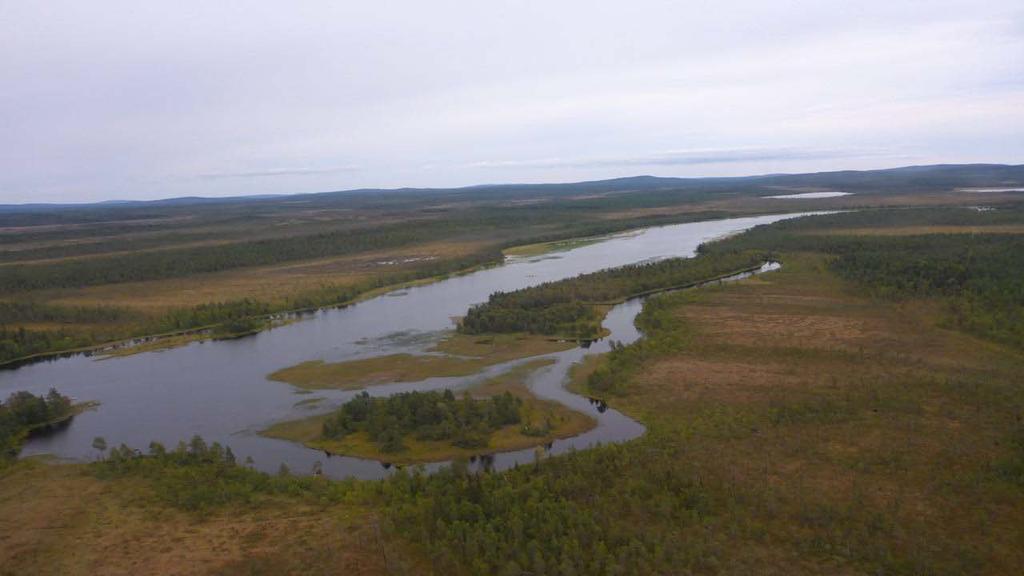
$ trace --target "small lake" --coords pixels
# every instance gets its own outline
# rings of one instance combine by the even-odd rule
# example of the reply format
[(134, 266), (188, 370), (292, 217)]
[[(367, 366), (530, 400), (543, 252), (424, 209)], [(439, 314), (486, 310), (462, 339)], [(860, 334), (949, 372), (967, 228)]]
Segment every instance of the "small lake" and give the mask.
[[(21, 455), (50, 454), (75, 461), (96, 458), (91, 439), (102, 435), (112, 447), (122, 443), (145, 451), (153, 439), (171, 447), (195, 434), (230, 446), (240, 461), (251, 456), (257, 468), (274, 473), (283, 462), (295, 473), (308, 473), (318, 460), (329, 477), (383, 478), (394, 468), (378, 461), (328, 455), (295, 443), (262, 437), (257, 432), (278, 421), (300, 418), (331, 409), (349, 400), (357, 392), (324, 390), (308, 393), (266, 378), (269, 373), (308, 360), (340, 361), (405, 352), (422, 353), (453, 327), (453, 319), (497, 291), (507, 291), (622, 265), (674, 257), (692, 256), (700, 243), (803, 214), (787, 214), (709, 221), (650, 228), (615, 236), (564, 252), (508, 259), (503, 265), (413, 288), (397, 290), (357, 304), (309, 313), (302, 320), (237, 340), (196, 342), (179, 348), (106, 359), (80, 354), (0, 371), (0, 396), (24, 389), (40, 395), (53, 387), (79, 401), (100, 401), (99, 409), (81, 414), (63, 428), (27, 441)], [(605, 405), (568, 392), (564, 387), (570, 366), (587, 355), (607, 352), (611, 339), (628, 344), (641, 336), (632, 322), (643, 305), (639, 298), (613, 307), (604, 322), (611, 336), (583, 347), (548, 355), (555, 363), (537, 370), (528, 382), (534, 393), (595, 416), (599, 426), (581, 435), (545, 446), (549, 454), (635, 438), (645, 431), (642, 425)], [(404, 391), (467, 388), (529, 359), (493, 366), (478, 375), (369, 387), (370, 395), (382, 396)], [(501, 469), (534, 460), (534, 449), (496, 454), (477, 460), (474, 465)]]

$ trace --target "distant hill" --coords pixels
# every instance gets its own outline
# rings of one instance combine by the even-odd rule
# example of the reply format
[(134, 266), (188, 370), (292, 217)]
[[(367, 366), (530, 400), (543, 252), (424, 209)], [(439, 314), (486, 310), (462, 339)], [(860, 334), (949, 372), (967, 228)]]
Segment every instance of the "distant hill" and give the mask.
[(388, 196), (396, 198), (423, 197), (476, 197), (482, 200), (517, 197), (560, 196), (585, 194), (645, 191), (715, 192), (760, 193), (781, 188), (823, 188), (862, 193), (910, 192), (951, 190), (964, 187), (987, 187), (1024, 186), (1024, 165), (984, 164), (948, 164), (856, 171), (852, 170), (794, 174), (774, 174), (734, 177), (708, 177), (688, 178), (660, 177), (647, 175), (570, 183), (526, 184), (491, 184), (452, 188), (359, 189), (314, 193), (209, 198), (205, 197), (185, 197), (143, 201), (139, 200), (114, 200), (90, 204), (16, 204), (0, 205), (0, 213), (35, 213), (59, 210), (85, 211), (95, 209), (177, 207), (263, 203), (292, 204), (302, 202), (321, 204), (369, 197), (378, 202)]

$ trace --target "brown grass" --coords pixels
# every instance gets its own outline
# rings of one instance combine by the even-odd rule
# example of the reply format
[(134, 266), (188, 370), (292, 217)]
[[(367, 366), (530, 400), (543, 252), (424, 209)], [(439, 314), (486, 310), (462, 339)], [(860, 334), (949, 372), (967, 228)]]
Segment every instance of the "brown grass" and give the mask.
[[(371, 252), (332, 258), (287, 263), (273, 266), (248, 268), (163, 280), (104, 285), (72, 290), (55, 290), (36, 293), (37, 298), (61, 304), (92, 306), (116, 303), (120, 306), (137, 309), (146, 313), (159, 314), (171, 308), (196, 306), (204, 303), (229, 301), (247, 298), (275, 303), (288, 296), (328, 286), (349, 286), (383, 274), (395, 273), (422, 265), (424, 259), (438, 260), (465, 256), (480, 250), (485, 244), (481, 242), (439, 242), (392, 250)], [(408, 259), (421, 259), (413, 262), (401, 262)]]
[[(701, 291), (676, 312), (692, 335), (685, 351), (651, 363), (630, 383), (627, 395), (613, 403), (644, 418), (655, 438), (672, 438), (681, 459), (697, 468), (708, 485), (716, 485), (742, 503), (730, 520), (755, 531), (737, 533), (729, 540), (733, 563), (767, 573), (799, 573), (792, 563), (812, 560), (812, 542), (844, 542), (843, 565), (854, 574), (858, 565), (877, 566), (896, 558), (913, 559), (919, 572), (1007, 574), (1024, 572), (1024, 491), (998, 478), (993, 471), (999, 462), (1015, 457), (1010, 439), (1024, 405), (1024, 358), (1017, 352), (937, 327), (935, 306), (927, 302), (897, 304), (864, 298), (822, 271), (821, 261), (810, 257), (789, 257), (782, 271), (733, 285)], [(761, 557), (765, 543), (776, 551), (774, 561)]]
[(100, 481), (87, 474), (81, 465), (48, 465), (33, 460), (20, 463), (0, 477), (0, 575), (120, 575), (155, 574), (180, 575), (326, 573), (368, 575), (388, 573), (381, 550), (393, 547), (379, 538), (374, 514), (360, 507), (341, 505), (319, 507), (291, 502), (266, 503), (257, 509), (228, 509), (203, 519), (155, 504), (144, 496), (145, 486), (134, 480)]

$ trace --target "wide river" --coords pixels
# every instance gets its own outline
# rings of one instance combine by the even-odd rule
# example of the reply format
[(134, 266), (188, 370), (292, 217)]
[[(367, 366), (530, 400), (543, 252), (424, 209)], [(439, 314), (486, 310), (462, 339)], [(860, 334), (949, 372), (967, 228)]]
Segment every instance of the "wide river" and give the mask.
[[(262, 437), (257, 433), (273, 423), (326, 411), (350, 399), (357, 392), (326, 390), (307, 395), (289, 385), (266, 379), (270, 372), (308, 360), (341, 361), (403, 352), (422, 353), (454, 326), (452, 320), (496, 291), (507, 291), (608, 268), (671, 257), (692, 256), (700, 243), (801, 214), (787, 214), (708, 221), (643, 229), (563, 252), (528, 258), (510, 258), (502, 265), (415, 288), (398, 290), (348, 307), (321, 310), (304, 316), (302, 320), (238, 340), (201, 342), (167, 350), (106, 359), (82, 354), (0, 371), (0, 397), (24, 389), (40, 395), (52, 387), (80, 401), (99, 400), (100, 408), (81, 414), (61, 430), (29, 440), (21, 455), (49, 453), (62, 458), (85, 460), (97, 456), (91, 445), (94, 437), (103, 436), (111, 447), (122, 443), (145, 450), (153, 439), (171, 447), (195, 434), (230, 446), (240, 460), (252, 457), (257, 468), (273, 472), (284, 462), (296, 473), (306, 473), (320, 460), (325, 474), (334, 477), (380, 478), (390, 473), (391, 467), (377, 461), (327, 455), (295, 443)], [(632, 323), (643, 302), (635, 299), (613, 308), (604, 323), (612, 335), (589, 346), (549, 355), (557, 362), (534, 373), (528, 383), (534, 393), (595, 416), (599, 426), (581, 435), (552, 443), (545, 448), (552, 454), (635, 438), (643, 433), (644, 427), (621, 413), (564, 390), (569, 367), (586, 355), (607, 352), (610, 340), (628, 343), (641, 336)], [(470, 387), (525, 360), (494, 366), (479, 375), (456, 378), (433, 378), (421, 382), (373, 386), (367, 391), (377, 397), (402, 391)], [(499, 453), (475, 463), (501, 469), (534, 460), (534, 450)], [(318, 403), (299, 402), (320, 397)]]

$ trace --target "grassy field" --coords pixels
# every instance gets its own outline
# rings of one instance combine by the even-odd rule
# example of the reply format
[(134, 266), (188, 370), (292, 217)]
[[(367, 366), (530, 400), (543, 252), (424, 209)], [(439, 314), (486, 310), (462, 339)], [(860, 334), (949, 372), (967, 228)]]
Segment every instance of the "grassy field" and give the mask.
[(286, 497), (263, 499), (257, 504), (227, 508), (201, 516), (178, 510), (156, 500), (148, 483), (136, 479), (98, 480), (82, 465), (50, 465), (34, 460), (22, 462), (0, 476), (0, 574), (14, 576), (27, 574), (60, 576), (153, 574), (184, 575), (226, 575), (324, 573), (363, 575), (387, 574), (404, 565), (403, 544), (395, 542), (379, 529), (379, 512), (358, 504), (323, 504)]
[(434, 377), (470, 376), (490, 366), (517, 359), (563, 351), (576, 346), (575, 342), (561, 341), (535, 335), (509, 334), (478, 336), (453, 333), (441, 340), (432, 350), (441, 354), (432, 355), (395, 354), (335, 363), (326, 363), (322, 361), (309, 361), (276, 371), (267, 377), (305, 389), (319, 389), (328, 388), (355, 390), (375, 385), (399, 382), (414, 382)]
[[(377, 459), (399, 464), (409, 464), (447, 460), (522, 449), (545, 444), (555, 439), (575, 436), (593, 428), (596, 423), (593, 419), (555, 402), (540, 399), (530, 393), (524, 382), (533, 371), (552, 363), (548, 360), (536, 360), (512, 369), (471, 389), (472, 397), (484, 398), (509, 392), (523, 400), (522, 423), (501, 428), (492, 434), (488, 447), (470, 449), (457, 447), (446, 441), (429, 441), (405, 438), (406, 449), (396, 453), (382, 453), (377, 444), (370, 440), (365, 432), (352, 433), (340, 440), (322, 439), (323, 422), (329, 415), (318, 415), (303, 419), (276, 424), (260, 433), (267, 436), (302, 443), (308, 447), (336, 454)], [(521, 433), (523, 424), (539, 428), (546, 422), (553, 424), (550, 433), (543, 436), (529, 436)]]
[(613, 406), (642, 419), (650, 427), (646, 443), (671, 447), (710, 488), (710, 498), (726, 503), (715, 511), (717, 529), (711, 539), (724, 572), (795, 573), (1019, 573), (1024, 567), (1024, 492), (1001, 475), (1000, 468), (1021, 457), (1015, 444), (1024, 402), (1024, 357), (1018, 352), (938, 327), (934, 305), (926, 301), (887, 303), (863, 297), (825, 271), (824, 261), (816, 255), (786, 255), (784, 270), (725, 287), (674, 296), (674, 318), (686, 333), (684, 349), (645, 365), (620, 395), (608, 398)]
[(283, 304), (288, 296), (316, 290), (325, 286), (352, 286), (386, 274), (413, 270), (424, 262), (464, 257), (488, 247), (484, 242), (434, 243), (393, 250), (378, 251), (353, 255), (194, 275), (181, 278), (111, 284), (68, 290), (40, 291), (35, 296), (57, 304), (80, 306), (91, 306), (114, 302), (121, 306), (157, 317), (170, 310), (195, 306), (208, 302), (250, 299)]

